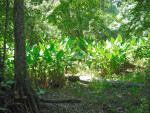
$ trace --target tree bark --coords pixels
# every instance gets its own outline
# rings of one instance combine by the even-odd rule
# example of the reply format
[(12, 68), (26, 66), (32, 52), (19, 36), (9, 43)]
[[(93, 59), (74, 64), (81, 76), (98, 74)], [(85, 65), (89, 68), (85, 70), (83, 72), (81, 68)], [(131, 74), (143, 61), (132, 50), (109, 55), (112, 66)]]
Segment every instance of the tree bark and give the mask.
[[(5, 31), (4, 31), (4, 53), (3, 53), (3, 60), (1, 61), (1, 58), (0, 58), (0, 67), (1, 69), (0, 69), (0, 82), (3, 81), (4, 77), (3, 78), (4, 68), (5, 66), (4, 66), (4, 62), (5, 62), (5, 56), (6, 56), (6, 38), (7, 38), (7, 26), (8, 26), (8, 12), (9, 12), (9, 0), (6, 0), (6, 3), (7, 5), (6, 5), (6, 19), (5, 19)], [(1, 53), (1, 50), (0, 50), (0, 53)], [(1, 56), (0, 57), (1, 57)]]
[(20, 103), (21, 106), (17, 107), (19, 109), (15, 112), (26, 113), (28, 112), (33, 113), (39, 113), (39, 109), (37, 103), (35, 102), (35, 98), (33, 90), (31, 86), (31, 85), (27, 71), (26, 51), (25, 40), (24, 22), (24, 0), (14, 0), (14, 28), (15, 46), (14, 64), (15, 68), (15, 83), (13, 88), (14, 94), (15, 102)]

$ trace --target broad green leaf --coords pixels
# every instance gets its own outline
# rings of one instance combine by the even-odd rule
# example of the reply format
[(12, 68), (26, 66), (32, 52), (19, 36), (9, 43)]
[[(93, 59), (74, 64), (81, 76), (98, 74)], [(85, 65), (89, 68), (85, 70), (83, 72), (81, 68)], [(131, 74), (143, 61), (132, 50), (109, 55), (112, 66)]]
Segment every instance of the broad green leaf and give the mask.
[(47, 38), (46, 37), (46, 33), (44, 31), (43, 33), (43, 39)]
[(0, 82), (1, 86), (10, 88), (11, 86), (9, 84), (2, 82)]
[(118, 33), (117, 42), (121, 42), (122, 40), (122, 36), (119, 34)]
[(44, 43), (43, 35), (42, 37), (40, 34), (41, 41)]
[(124, 43), (122, 47), (124, 48), (122, 48), (125, 52), (130, 46), (130, 44), (128, 43)]
[(49, 50), (52, 51), (54, 50), (54, 45), (51, 41), (50, 43), (50, 47)]
[(16, 81), (10, 80), (5, 83), (7, 84), (11, 84), (9, 85), (16, 83), (14, 82)]
[(34, 45), (33, 50), (33, 54), (35, 55), (39, 54), (39, 50), (37, 46), (38, 45)]
[(7, 64), (9, 65), (10, 64), (10, 60), (8, 58), (7, 60)]
[(49, 50), (47, 49), (45, 49), (44, 53), (44, 57), (49, 57)]
[(150, 32), (148, 35), (148, 41), (150, 41)]
[(46, 93), (46, 90), (42, 89), (38, 90), (40, 91), (36, 91), (37, 96), (38, 95), (42, 95)]
[(78, 50), (81, 54), (80, 56), (85, 55), (87, 54), (79, 47)]
[(126, 53), (122, 54), (121, 58), (123, 62), (124, 62), (124, 61), (126, 57)]
[(113, 51), (117, 50), (117, 45), (114, 45), (113, 47)]
[(111, 38), (111, 43), (114, 44), (115, 42), (115, 40), (112, 36)]
[(71, 51), (71, 53), (73, 53), (77, 50), (79, 46), (77, 44)]
[(111, 53), (106, 53), (106, 57), (109, 59), (111, 59), (112, 55)]
[(92, 54), (95, 59), (99, 59), (99, 57), (96, 53), (92, 53)]
[(91, 50), (94, 52), (98, 52), (99, 54), (101, 49), (96, 47)]
[(141, 36), (141, 41), (140, 41), (142, 45), (146, 45), (146, 42), (144, 38), (142, 37)]
[(46, 62), (47, 63), (49, 64), (53, 63), (52, 60), (51, 56), (45, 58), (43, 58)]
[(113, 53), (114, 56), (117, 56), (118, 55), (118, 51), (116, 50), (114, 50)]
[(27, 40), (26, 43), (26, 51), (29, 52), (30, 52), (31, 49), (29, 44)]
[(42, 45), (39, 41), (40, 50), (41, 48), (43, 52), (45, 49), (44, 45)]
[(87, 41), (84, 39), (83, 40), (86, 46), (87, 45), (88, 45)]
[(135, 44), (136, 40), (136, 38), (134, 37), (131, 42), (130, 45), (131, 46), (133, 46)]
[(58, 60), (62, 60), (61, 59), (64, 54), (63, 50), (60, 50), (56, 55), (56, 59)]
[(8, 109), (1, 107), (0, 106), (0, 111), (6, 111)]
[(92, 51), (93, 49), (91, 45), (88, 45), (88, 52), (90, 53), (94, 52)]
[(73, 45), (75, 41), (71, 39), (70, 38), (67, 42), (68, 47), (69, 46), (72, 46)]
[(103, 47), (99, 47), (101, 48), (95, 48), (96, 52), (97, 52), (103, 55), (105, 54), (105, 51)]
[(33, 61), (30, 54), (27, 56), (27, 62), (28, 64), (32, 64), (33, 62)]
[(120, 34), (118, 34), (117, 39), (116, 39), (114, 44), (117, 45), (117, 44), (122, 42), (122, 38)]

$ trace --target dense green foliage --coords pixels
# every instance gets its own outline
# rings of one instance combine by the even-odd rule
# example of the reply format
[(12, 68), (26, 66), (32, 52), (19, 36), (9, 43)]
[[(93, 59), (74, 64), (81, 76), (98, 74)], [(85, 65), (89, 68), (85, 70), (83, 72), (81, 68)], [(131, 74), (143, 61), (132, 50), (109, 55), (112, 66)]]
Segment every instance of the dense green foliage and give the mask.
[[(29, 74), (32, 80), (39, 84), (40, 83), (55, 85), (63, 85), (65, 81), (64, 74), (69, 70), (73, 71), (73, 67), (77, 67), (77, 62), (83, 62), (87, 64), (88, 68), (94, 68), (98, 71), (101, 71), (101, 76), (106, 77), (107, 75), (118, 74), (123, 70), (125, 70), (128, 68), (133, 68), (127, 66), (131, 66), (129, 65), (126, 66), (128, 67), (120, 67), (124, 64), (129, 63), (138, 63), (136, 59), (142, 59), (146, 61), (142, 63), (144, 63), (148, 64), (148, 60), (145, 58), (149, 58), (150, 54), (149, 47), (150, 36), (145, 39), (145, 38), (136, 39), (135, 37), (132, 38), (127, 41), (123, 42), (120, 34), (116, 39), (112, 38), (110, 40), (104, 41), (103, 42), (104, 44), (101, 43), (101, 41), (97, 42), (92, 38), (88, 38), (86, 39), (82, 38), (78, 39), (79, 38), (71, 38), (64, 36), (62, 38), (53, 40), (40, 42), (36, 44), (31, 48), (28, 41), (26, 42), (27, 58), (27, 62), (28, 66)], [(6, 60), (6, 64), (8, 70), (7, 73), (10, 74), (13, 72), (13, 60), (10, 60), (14, 58), (13, 57), (12, 51), (14, 51), (10, 49), (9, 53), (10, 55), (7, 61)], [(83, 44), (88, 48), (86, 52), (80, 47), (80, 44)], [(148, 48), (143, 48), (143, 47), (147, 47)], [(143, 55), (146, 54), (146, 56)], [(143, 65), (138, 65), (141, 66)], [(137, 67), (132, 67), (135, 68)]]
[[(48, 86), (56, 87), (65, 85), (67, 83), (66, 75), (74, 75), (83, 71), (89, 71), (94, 72), (94, 75), (99, 78), (105, 78), (117, 80), (133, 81), (141, 83), (147, 83), (150, 81), (149, 68), (147, 68), (150, 64), (150, 4), (149, 0), (74, 0), (24, 0), (25, 4), (24, 8), (25, 12), (25, 30), (26, 40), (26, 56), (29, 76), (35, 88), (42, 86)], [(0, 4), (0, 94), (4, 93), (2, 92), (1, 87), (5, 87), (9, 91), (14, 81), (14, 43), (13, 14), (14, 0), (8, 0), (9, 4), (4, 0), (0, 0)], [(108, 83), (93, 81), (88, 85), (97, 92), (100, 92), (109, 87)], [(142, 112), (147, 111), (147, 100), (142, 97), (140, 107), (134, 106), (129, 109), (129, 112)], [(131, 93), (136, 92), (136, 88), (132, 88)], [(4, 107), (0, 107), (0, 111), (5, 111)], [(6, 70), (2, 76), (2, 68)], [(4, 75), (5, 81), (1, 80)], [(5, 55), (5, 60), (3, 61), (3, 57)], [(6, 64), (2, 67), (3, 63)], [(6, 46), (6, 52), (4, 49)], [(7, 13), (8, 6), (9, 8)]]
[[(112, 0), (84, 0), (80, 1), (72, 0), (40, 0), (36, 1), (30, 0), (25, 0), (25, 31), (27, 39), (26, 45), (27, 47), (27, 57), (29, 74), (32, 80), (36, 79), (40, 81), (50, 81), (50, 84), (59, 84), (56, 78), (61, 78), (61, 82), (65, 82), (64, 75), (67, 71), (72, 69), (78, 65), (77, 61), (78, 62), (83, 62), (87, 64), (88, 68), (95, 69), (98, 71), (101, 71), (101, 75), (105, 77), (112, 74), (119, 74), (123, 70), (124, 70), (121, 66), (126, 63), (132, 63), (136, 64), (138, 59), (141, 64), (148, 63), (149, 57), (149, 42), (150, 38), (148, 37), (149, 29), (149, 2), (146, 0), (142, 2), (140, 1), (128, 0), (130, 1)], [(13, 8), (13, 2), (10, 0), (9, 7), (7, 42), (7, 46), (5, 66), (7, 75), (13, 75), (13, 66), (14, 46), (13, 39), (14, 41), (12, 30), (13, 32), (13, 20), (12, 16)], [(2, 57), (4, 53), (3, 49), (5, 45), (4, 42), (5, 20), (5, 16), (6, 10), (1, 8), (0, 19), (1, 24), (0, 29), (0, 52), (3, 54), (0, 54), (0, 60), (2, 63)], [(3, 1), (0, 5), (6, 7), (7, 3)]]

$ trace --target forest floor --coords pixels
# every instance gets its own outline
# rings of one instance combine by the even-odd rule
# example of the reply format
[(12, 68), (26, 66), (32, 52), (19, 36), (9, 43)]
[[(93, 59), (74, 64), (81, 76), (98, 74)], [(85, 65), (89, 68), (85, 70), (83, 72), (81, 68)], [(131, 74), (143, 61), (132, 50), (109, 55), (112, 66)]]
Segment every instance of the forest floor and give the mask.
[(45, 102), (41, 103), (41, 113), (149, 113), (150, 111), (150, 90), (148, 85), (145, 85), (140, 87), (136, 86), (132, 86), (120, 85), (113, 86), (110, 84), (106, 84), (109, 85), (99, 91), (95, 91), (94, 89), (90, 87), (90, 83), (86, 84), (81, 82), (68, 82), (64, 87), (60, 88), (49, 89), (45, 94), (41, 95), (41, 98), (45, 98), (49, 100), (62, 100), (71, 99), (80, 100), (80, 102), (74, 103), (75, 102), (51, 103)]

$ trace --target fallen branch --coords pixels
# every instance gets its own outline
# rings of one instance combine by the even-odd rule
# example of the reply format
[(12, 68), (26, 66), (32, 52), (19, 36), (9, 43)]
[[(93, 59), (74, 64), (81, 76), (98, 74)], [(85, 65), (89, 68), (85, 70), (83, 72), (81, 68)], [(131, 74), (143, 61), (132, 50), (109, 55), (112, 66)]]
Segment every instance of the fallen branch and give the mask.
[(134, 86), (140, 87), (145, 85), (135, 82), (125, 81), (117, 80), (103, 79), (99, 79), (99, 81), (103, 81), (109, 83), (111, 83), (113, 85), (125, 85), (129, 87)]
[[(128, 81), (114, 80), (107, 79), (93, 78), (97, 81), (102, 82), (106, 82), (112, 84), (113, 86), (122, 85), (126, 85), (128, 87), (136, 86), (139, 87), (144, 86), (144, 84), (142, 84), (135, 82)], [(92, 81), (92, 78), (88, 78), (90, 77), (86, 78), (86, 76), (84, 76), (82, 77), (81, 75), (80, 80), (81, 82), (88, 83)]]
[(62, 99), (58, 100), (51, 100), (40, 98), (40, 102), (53, 103), (80, 103), (81, 101), (82, 100), (72, 99), (66, 99), (64, 100), (65, 99), (60, 100)]

